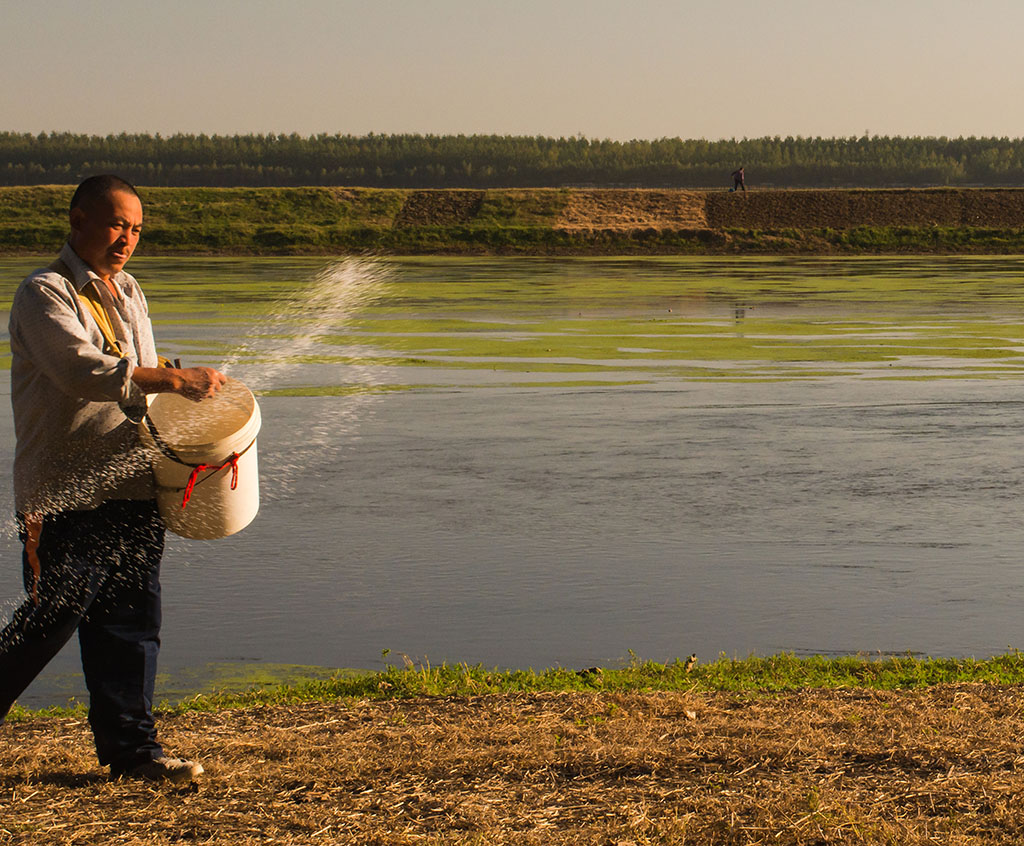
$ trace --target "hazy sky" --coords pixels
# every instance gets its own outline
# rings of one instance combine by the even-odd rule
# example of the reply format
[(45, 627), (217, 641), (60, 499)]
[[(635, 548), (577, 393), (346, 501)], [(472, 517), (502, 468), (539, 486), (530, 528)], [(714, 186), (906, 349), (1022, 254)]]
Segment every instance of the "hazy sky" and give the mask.
[(716, 138), (773, 135), (1024, 135), (1024, 0), (503, 0), (135, 0), (0, 0), (0, 130), (23, 131), (194, 133), (496, 133), (624, 139), (673, 136)]

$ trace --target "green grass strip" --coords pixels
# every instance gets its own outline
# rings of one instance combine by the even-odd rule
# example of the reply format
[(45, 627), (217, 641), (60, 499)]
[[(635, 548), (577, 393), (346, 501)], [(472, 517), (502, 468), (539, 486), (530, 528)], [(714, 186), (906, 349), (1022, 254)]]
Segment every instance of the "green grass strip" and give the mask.
[[(970, 658), (922, 658), (910, 655), (883, 657), (800, 657), (786, 653), (766, 657), (726, 658), (690, 667), (681, 659), (665, 664), (635, 658), (623, 668), (504, 670), (458, 664), (390, 666), (383, 671), (361, 673), (344, 670), (334, 677), (287, 684), (256, 686), (242, 692), (217, 692), (201, 694), (162, 708), (168, 714), (320, 701), (492, 695), (550, 692), (637, 692), (672, 691), (723, 692), (751, 695), (767, 695), (805, 689), (860, 689), (883, 690), (920, 689), (942, 684), (1024, 684), (1024, 654), (1016, 651), (982, 660)], [(16, 705), (8, 717), (13, 722), (49, 716), (82, 715), (86, 706), (79, 705), (69, 708), (50, 708), (34, 712)]]

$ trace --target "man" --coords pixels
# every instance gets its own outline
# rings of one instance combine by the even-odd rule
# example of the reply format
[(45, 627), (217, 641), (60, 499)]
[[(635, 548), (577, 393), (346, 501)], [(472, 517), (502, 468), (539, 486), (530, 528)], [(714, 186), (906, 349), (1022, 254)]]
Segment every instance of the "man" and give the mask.
[(139, 241), (143, 210), (136, 189), (116, 175), (87, 178), (75, 192), (70, 205), (71, 234), (55, 263), (26, 277), (15, 294), (10, 316), (11, 390), (16, 439), (14, 482), (27, 597), (0, 634), (0, 718), (77, 629), (85, 678), (90, 695), (89, 717), (100, 763), (111, 767), (111, 775), (186, 782), (203, 772), (200, 764), (165, 756), (157, 740), (152, 708), (161, 615), (159, 573), (164, 537), (148, 460), (138, 442), (137, 423), (145, 411), (145, 394), (174, 391), (196, 401), (216, 394), (226, 378), (214, 369), (159, 367), (146, 301), (135, 279), (123, 270)]
[(733, 192), (739, 189), (746, 191), (745, 182), (744, 167), (742, 166), (731, 174), (731, 175), (734, 180), (734, 187), (729, 191)]

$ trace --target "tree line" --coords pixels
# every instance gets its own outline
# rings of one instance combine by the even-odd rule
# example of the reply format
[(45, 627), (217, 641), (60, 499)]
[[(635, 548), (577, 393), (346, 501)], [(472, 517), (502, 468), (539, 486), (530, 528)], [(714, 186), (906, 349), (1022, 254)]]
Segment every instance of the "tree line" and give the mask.
[(392, 188), (494, 188), (579, 186), (669, 188), (716, 188), (731, 184), (730, 173), (743, 164), (751, 187), (837, 187), (1024, 186), (1024, 139), (984, 137), (772, 137), (719, 140), (670, 138), (618, 141), (571, 137), (472, 135), (291, 135), (122, 134), (102, 136), (68, 133), (0, 133), (0, 185), (75, 184), (92, 173), (115, 172), (140, 185), (200, 187), (345, 186)]

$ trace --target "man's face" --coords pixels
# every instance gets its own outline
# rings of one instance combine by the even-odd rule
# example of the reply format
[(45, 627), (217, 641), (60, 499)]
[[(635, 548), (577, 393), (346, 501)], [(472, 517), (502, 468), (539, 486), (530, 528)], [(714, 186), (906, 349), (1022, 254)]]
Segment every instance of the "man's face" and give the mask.
[(138, 197), (123, 191), (114, 191), (88, 204), (76, 208), (71, 211), (70, 218), (72, 232), (70, 242), (72, 247), (81, 259), (101, 278), (106, 281), (121, 270), (131, 256), (139, 240), (142, 224), (142, 207)]

